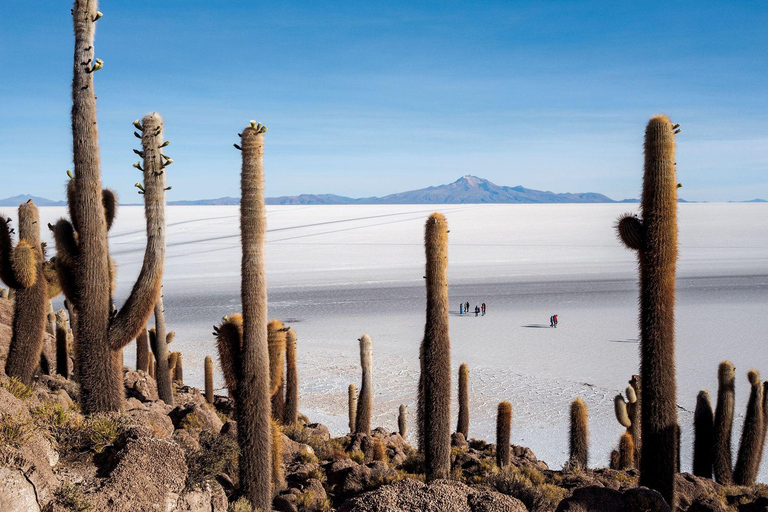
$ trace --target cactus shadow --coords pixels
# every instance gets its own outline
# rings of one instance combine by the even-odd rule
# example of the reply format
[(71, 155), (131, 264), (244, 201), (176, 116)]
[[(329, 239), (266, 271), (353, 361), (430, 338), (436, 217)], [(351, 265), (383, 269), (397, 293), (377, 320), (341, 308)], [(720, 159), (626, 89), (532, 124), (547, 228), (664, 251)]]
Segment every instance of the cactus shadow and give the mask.
[(524, 325), (521, 327), (528, 328), (547, 328), (547, 329), (551, 328), (551, 326), (547, 324), (526, 324), (528, 325)]

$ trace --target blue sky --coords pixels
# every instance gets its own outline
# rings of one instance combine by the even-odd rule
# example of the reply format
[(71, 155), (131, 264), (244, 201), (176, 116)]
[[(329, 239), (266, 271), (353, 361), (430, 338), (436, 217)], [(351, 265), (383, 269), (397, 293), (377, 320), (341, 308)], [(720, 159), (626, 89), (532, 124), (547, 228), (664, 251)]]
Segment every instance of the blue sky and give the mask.
[[(379, 195), (453, 181), (464, 174), (475, 174), (499, 184), (566, 192), (598, 191), (617, 199), (638, 196), (641, 183), (643, 129), (649, 116), (663, 111), (684, 128), (678, 139), (678, 171), (683, 197), (693, 200), (742, 200), (768, 196), (768, 4), (762, 1), (716, 2), (515, 1), (457, 2), (290, 2), (166, 0), (101, 1), (95, 54), (106, 63), (96, 76), (104, 182), (130, 203), (139, 199), (132, 186), (140, 176), (131, 166), (135, 160), (132, 121), (153, 110), (163, 114), (175, 164), (169, 168), (170, 200), (239, 195), (239, 153), (232, 146), (240, 130), (252, 118), (269, 126), (265, 159), (268, 195), (331, 193), (354, 196)], [(69, 1), (7, 0), (0, 35), (0, 150), (2, 166), (1, 198), (25, 192), (60, 200), (71, 164), (70, 91), (73, 41)]]

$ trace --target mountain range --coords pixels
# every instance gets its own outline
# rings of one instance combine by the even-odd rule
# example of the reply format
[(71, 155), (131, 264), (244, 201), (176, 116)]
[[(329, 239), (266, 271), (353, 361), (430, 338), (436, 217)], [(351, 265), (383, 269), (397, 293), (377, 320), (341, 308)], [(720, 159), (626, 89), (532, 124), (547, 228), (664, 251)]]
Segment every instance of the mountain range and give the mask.
[[(265, 203), (271, 205), (305, 205), (394, 204), (437, 204), (524, 203), (637, 203), (639, 199), (627, 199), (616, 201), (602, 194), (593, 192), (579, 193), (559, 193), (529, 189), (522, 186), (511, 187), (497, 185), (485, 179), (470, 175), (466, 175), (451, 183), (377, 197), (355, 198), (330, 194), (303, 194), (291, 196), (267, 197)], [(0, 206), (16, 206), (31, 199), (39, 206), (66, 206), (66, 201), (56, 201), (29, 195), (20, 195), (0, 200)], [(239, 205), (240, 197), (222, 197), (215, 199), (187, 200), (169, 201), (167, 205)], [(765, 202), (762, 198), (745, 202)]]

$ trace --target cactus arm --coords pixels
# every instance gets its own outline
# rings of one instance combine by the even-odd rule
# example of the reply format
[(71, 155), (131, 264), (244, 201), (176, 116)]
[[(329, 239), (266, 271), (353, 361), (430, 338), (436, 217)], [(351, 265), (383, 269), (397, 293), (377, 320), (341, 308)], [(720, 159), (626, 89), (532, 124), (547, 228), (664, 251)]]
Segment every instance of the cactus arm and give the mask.
[(111, 228), (114, 220), (116, 216), (118, 200), (115, 192), (110, 189), (104, 189), (102, 192), (102, 200), (108, 232)]
[(240, 363), (240, 356), (242, 344), (242, 317), (239, 315), (233, 315), (228, 319), (223, 321), (216, 331), (216, 340), (220, 364), (225, 379), (225, 383), (232, 397), (236, 397), (237, 383), (242, 375), (242, 369)]
[(631, 424), (628, 414), (627, 409), (627, 405), (623, 397), (619, 394), (614, 398), (614, 402), (615, 414), (617, 420), (622, 426), (626, 428), (630, 428)]
[(9, 220), (0, 214), (0, 244), (0, 279), (8, 286), (12, 289), (18, 289), (23, 287), (17, 279), (12, 263), (13, 259), (12, 256), (14, 249), (13, 243), (11, 237), (11, 230), (8, 224)]
[(166, 247), (165, 242), (165, 172), (162, 165), (163, 120), (156, 112), (144, 117), (142, 124), (144, 128), (142, 143), (144, 155), (144, 195), (147, 236), (147, 243), (142, 267), (130, 295), (123, 306), (113, 318), (109, 326), (108, 339), (110, 347), (114, 350), (118, 350), (131, 342), (146, 323), (160, 295)]
[(174, 405), (174, 401), (171, 376), (169, 372), (168, 359), (168, 347), (164, 340), (167, 340), (163, 301), (161, 295), (154, 307), (155, 321), (155, 328), (150, 331), (150, 340), (155, 358), (156, 362), (156, 377), (159, 398), (169, 405)]
[(617, 233), (618, 237), (627, 248), (635, 250), (642, 250), (644, 237), (643, 224), (637, 217), (631, 214), (626, 214), (620, 217), (616, 225)]
[(21, 288), (30, 288), (36, 284), (38, 277), (38, 264), (40, 263), (38, 253), (32, 245), (25, 240), (20, 240), (14, 249), (11, 258), (11, 266)]
[(74, 229), (71, 223), (65, 219), (59, 219), (52, 229), (53, 234), (56, 246), (57, 253), (54, 266), (58, 277), (58, 283), (67, 299), (77, 307), (78, 303), (78, 289), (76, 280), (74, 267), (79, 256), (79, 248)]

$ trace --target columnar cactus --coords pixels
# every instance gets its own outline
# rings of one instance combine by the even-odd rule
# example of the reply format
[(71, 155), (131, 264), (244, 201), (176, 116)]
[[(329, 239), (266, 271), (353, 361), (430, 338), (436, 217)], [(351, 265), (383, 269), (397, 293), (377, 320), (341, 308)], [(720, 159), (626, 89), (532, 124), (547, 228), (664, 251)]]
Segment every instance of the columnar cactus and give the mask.
[(588, 463), (588, 417), (586, 405), (579, 397), (572, 402), (570, 410), (570, 462), (577, 467), (586, 468)]
[(177, 352), (177, 358), (175, 368), (175, 376), (174, 380), (178, 382), (182, 386), (184, 381), (183, 372), (183, 360), (181, 352)]
[(269, 369), (272, 416), (276, 421), (282, 421), (284, 413), (284, 372), (286, 348), (286, 329), (283, 323), (278, 320), (272, 320), (267, 324), (268, 335)]
[(626, 399), (620, 394), (616, 396), (614, 400), (616, 417), (619, 423), (626, 428), (628, 433), (632, 436), (635, 453), (633, 459), (636, 468), (638, 466), (639, 456), (639, 449), (641, 437), (640, 433), (641, 415), (641, 395), (640, 376), (633, 375), (625, 391)]
[(141, 371), (148, 372), (149, 364), (149, 345), (147, 329), (143, 327), (136, 338), (136, 369)]
[(468, 383), (469, 373), (467, 363), (462, 363), (459, 368), (459, 384), (458, 393), (459, 411), (456, 431), (462, 433), (465, 439), (468, 439), (469, 415), (469, 388)]
[(732, 429), (734, 416), (735, 398), (735, 367), (728, 361), (724, 361), (719, 364), (718, 375), (718, 398), (715, 413), (715, 424), (713, 468), (716, 482), (722, 485), (731, 485), (733, 481), (732, 460)]
[(750, 486), (755, 485), (760, 463), (760, 451), (764, 434), (762, 404), (763, 400), (762, 393), (763, 389), (759, 373), (755, 370), (749, 370), (748, 376), (751, 387), (750, 395), (746, 412), (738, 454), (737, 460), (733, 475), (735, 485)]
[(448, 255), (447, 238), (448, 231), (445, 217), (439, 213), (433, 213), (425, 224), (426, 282), (427, 299), (425, 331), (420, 353), (421, 374), (419, 384), (419, 440), (424, 452), (427, 481), (448, 477), (450, 471), (450, 436), (451, 374), (449, 328), (448, 314), (449, 310), (447, 272)]
[(510, 440), (511, 432), (512, 410), (510, 402), (503, 401), (498, 405), (497, 414), (496, 439), (496, 459), (497, 465), (502, 468), (510, 464)]
[(620, 438), (618, 454), (619, 453), (618, 469), (623, 470), (632, 469), (635, 465), (634, 457), (636, 450), (635, 450), (633, 438), (629, 432), (625, 432)]
[(4, 370), (8, 376), (16, 378), (27, 385), (31, 385), (35, 371), (40, 363), (47, 318), (48, 290), (48, 282), (42, 273), (45, 260), (44, 249), (40, 239), (39, 216), (37, 208), (31, 200), (20, 205), (18, 210), (19, 228), (19, 239), (14, 248), (11, 239), (11, 230), (8, 224), (10, 219), (0, 218), (0, 277), (15, 293), (15, 302), (11, 340)]
[(637, 251), (640, 275), (640, 322), (641, 376), (643, 387), (643, 405), (641, 413), (642, 442), (640, 465), (640, 484), (659, 491), (671, 507), (675, 507), (675, 472), (677, 456), (676, 434), (677, 416), (675, 367), (674, 309), (675, 305), (675, 272), (677, 256), (677, 184), (675, 168), (675, 135), (677, 128), (665, 115), (652, 117), (648, 124), (645, 136), (645, 158), (643, 188), (641, 204), (642, 220), (634, 216), (624, 216), (617, 225), (620, 238), (627, 247)]
[(363, 334), (359, 340), (361, 365), (362, 371), (362, 382), (357, 402), (357, 408), (355, 426), (355, 433), (370, 434), (371, 426), (372, 401), (373, 397), (372, 388), (372, 341), (368, 334)]
[(272, 491), (275, 495), (286, 487), (283, 465), (282, 448), (282, 439), (283, 433), (278, 422), (274, 418), (271, 422), (271, 438), (272, 448), (271, 453), (272, 457), (271, 464), (271, 475)]
[(149, 339), (151, 348), (156, 362), (155, 373), (159, 398), (169, 405), (174, 405), (172, 378), (168, 361), (169, 357), (168, 346), (174, 339), (175, 332), (167, 332), (164, 312), (163, 295), (158, 298), (154, 307), (155, 327), (149, 331)]
[(142, 150), (137, 152), (144, 160), (135, 166), (143, 172), (143, 185), (137, 184), (144, 196), (147, 240), (142, 268), (131, 293), (120, 310), (115, 311), (111, 295), (113, 287), (104, 285), (113, 281), (114, 273), (110, 263), (107, 236), (117, 205), (114, 195), (102, 191), (94, 83), (94, 76), (104, 63), (95, 57), (94, 43), (95, 23), (100, 16), (96, 0), (75, 0), (72, 12), (75, 36), (72, 121), (74, 176), (68, 188), (68, 199), (71, 221), (59, 220), (54, 229), (57, 251), (57, 270), (62, 288), (78, 313), (76, 328), (78, 377), (81, 385), (81, 402), (85, 413), (117, 411), (122, 408), (124, 398), (121, 351), (143, 328), (159, 296), (165, 256), (165, 167), (172, 161), (163, 155), (163, 121), (157, 113), (150, 114), (135, 124), (141, 132)]
[(348, 424), (350, 432), (353, 433), (355, 432), (356, 421), (358, 400), (358, 395), (356, 385), (352, 382), (348, 387)]
[(763, 390), (762, 394), (763, 398), (762, 404), (763, 420), (763, 436), (761, 442), (761, 446), (759, 451), (760, 455), (760, 461), (762, 461), (762, 457), (764, 452), (764, 448), (766, 439), (766, 435), (768, 434), (768, 381), (763, 381)]
[(713, 466), (714, 438), (714, 415), (709, 394), (706, 390), (701, 390), (697, 397), (697, 402), (694, 414), (694, 441), (693, 464), (693, 474), (705, 478), (712, 478)]
[(398, 423), (398, 427), (400, 436), (404, 439), (406, 439), (407, 433), (407, 407), (404, 403), (399, 406)]
[(206, 356), (204, 362), (205, 388), (205, 395), (206, 401), (210, 404), (214, 404), (214, 394), (213, 371), (213, 362), (211, 356)]
[(285, 407), (283, 419), (283, 424), (290, 425), (296, 423), (298, 419), (298, 403), (299, 399), (298, 388), (297, 355), (296, 332), (289, 328), (286, 333), (286, 380)]
[(265, 264), (266, 215), (264, 197), (263, 153), (265, 127), (252, 122), (241, 134), (241, 144), (235, 146), (242, 151), (241, 197), (241, 239), (242, 245), (241, 288), (242, 316), (238, 325), (226, 318), (216, 332), (222, 368), (229, 386), (235, 380), (236, 386), (230, 387), (230, 394), (235, 398), (238, 428), (238, 441), (241, 450), (239, 462), (241, 487), (245, 496), (254, 508), (270, 509), (272, 499), (270, 469), (272, 457), (270, 387), (270, 364), (267, 335), (267, 296)]
[(148, 357), (149, 361), (148, 366), (148, 375), (154, 379), (156, 376), (156, 364), (153, 357), (152, 353), (150, 352)]
[(57, 361), (56, 368), (56, 372), (66, 379), (70, 379), (69, 362), (69, 339), (68, 318), (65, 310), (61, 309), (56, 313), (55, 318), (56, 359)]

